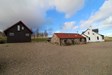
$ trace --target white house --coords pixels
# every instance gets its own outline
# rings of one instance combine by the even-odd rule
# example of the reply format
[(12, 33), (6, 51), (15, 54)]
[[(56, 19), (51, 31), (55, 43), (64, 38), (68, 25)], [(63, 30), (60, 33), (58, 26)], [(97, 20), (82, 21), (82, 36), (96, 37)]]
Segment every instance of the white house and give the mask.
[(83, 32), (82, 33), (83, 36), (86, 37), (86, 41), (89, 42), (100, 42), (104, 41), (104, 35), (99, 34), (99, 30), (97, 29), (92, 29), (92, 27), (90, 27), (90, 28)]

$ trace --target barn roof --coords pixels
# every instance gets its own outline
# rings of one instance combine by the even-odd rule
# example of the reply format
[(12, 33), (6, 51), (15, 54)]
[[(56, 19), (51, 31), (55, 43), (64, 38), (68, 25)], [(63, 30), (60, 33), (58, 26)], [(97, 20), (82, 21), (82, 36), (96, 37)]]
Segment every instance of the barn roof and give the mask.
[(56, 34), (58, 38), (86, 38), (81, 35), (76, 33), (75, 33), (55, 33), (55, 36)]
[(20, 21), (18, 22), (5, 30), (4, 31), (5, 35), (8, 31), (9, 30), (15, 26), (16, 25), (21, 24), (26, 28), (30, 31), (29, 32), (33, 33), (32, 32), (22, 21)]

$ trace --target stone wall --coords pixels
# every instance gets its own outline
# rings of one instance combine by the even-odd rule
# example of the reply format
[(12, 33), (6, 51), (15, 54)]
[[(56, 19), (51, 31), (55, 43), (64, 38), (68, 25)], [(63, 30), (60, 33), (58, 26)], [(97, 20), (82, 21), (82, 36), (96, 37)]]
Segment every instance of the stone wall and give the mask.
[(51, 39), (51, 43), (60, 44), (60, 39), (54, 34), (52, 38)]

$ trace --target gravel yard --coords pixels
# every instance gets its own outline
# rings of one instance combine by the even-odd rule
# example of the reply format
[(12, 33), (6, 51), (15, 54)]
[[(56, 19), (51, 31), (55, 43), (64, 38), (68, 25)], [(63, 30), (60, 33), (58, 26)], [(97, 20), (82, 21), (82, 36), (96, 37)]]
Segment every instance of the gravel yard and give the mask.
[(112, 75), (112, 42), (93, 43), (90, 43), (82, 45), (64, 46), (60, 46), (51, 44), (46, 42), (47, 43), (20, 43), (4, 44), (0, 44), (0, 75)]

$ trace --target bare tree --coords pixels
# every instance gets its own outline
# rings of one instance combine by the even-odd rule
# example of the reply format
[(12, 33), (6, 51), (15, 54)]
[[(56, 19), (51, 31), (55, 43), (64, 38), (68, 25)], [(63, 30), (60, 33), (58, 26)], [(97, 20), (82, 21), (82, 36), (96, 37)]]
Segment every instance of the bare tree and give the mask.
[(36, 32), (36, 36), (39, 37), (39, 29), (37, 29)]
[(48, 35), (47, 31), (45, 30), (44, 32), (44, 36), (47, 37)]

